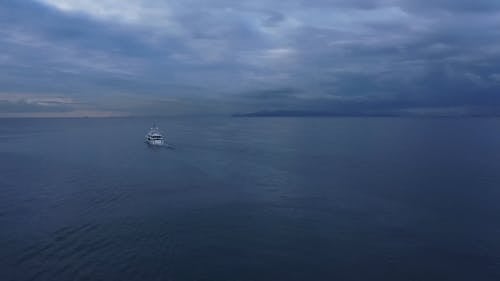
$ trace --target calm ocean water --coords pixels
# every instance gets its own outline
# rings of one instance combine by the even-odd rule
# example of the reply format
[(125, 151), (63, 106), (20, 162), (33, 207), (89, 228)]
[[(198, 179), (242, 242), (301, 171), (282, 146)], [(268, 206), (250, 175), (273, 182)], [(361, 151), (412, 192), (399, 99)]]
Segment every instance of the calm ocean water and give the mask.
[(155, 120), (176, 149), (150, 149), (142, 141), (153, 119), (0, 119), (0, 280), (202, 280), (206, 281), (295, 280), (500, 280), (500, 119), (324, 118), (168, 118)]

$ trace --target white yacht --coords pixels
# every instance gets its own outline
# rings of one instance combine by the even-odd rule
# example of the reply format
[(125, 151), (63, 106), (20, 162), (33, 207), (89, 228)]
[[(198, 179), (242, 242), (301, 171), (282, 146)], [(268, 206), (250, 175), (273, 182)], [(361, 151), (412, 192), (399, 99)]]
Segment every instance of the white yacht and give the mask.
[(165, 139), (164, 137), (157, 126), (153, 125), (153, 126), (148, 133), (145, 138), (146, 138), (146, 143), (150, 145), (159, 146), (163, 146), (165, 143)]

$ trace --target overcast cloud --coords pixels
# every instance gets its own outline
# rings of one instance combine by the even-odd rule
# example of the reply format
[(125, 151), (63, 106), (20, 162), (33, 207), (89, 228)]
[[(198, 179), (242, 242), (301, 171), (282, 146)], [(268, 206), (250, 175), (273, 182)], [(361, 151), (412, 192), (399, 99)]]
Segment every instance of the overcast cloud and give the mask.
[(288, 1), (266, 0), (241, 1), (219, 0), (210, 1), (194, 0), (8, 0), (0, 2), (0, 116), (31, 116), (226, 114), (241, 112), (281, 110), (315, 111), (352, 114), (422, 113), (455, 114), (500, 114), (500, 0), (298, 0)]

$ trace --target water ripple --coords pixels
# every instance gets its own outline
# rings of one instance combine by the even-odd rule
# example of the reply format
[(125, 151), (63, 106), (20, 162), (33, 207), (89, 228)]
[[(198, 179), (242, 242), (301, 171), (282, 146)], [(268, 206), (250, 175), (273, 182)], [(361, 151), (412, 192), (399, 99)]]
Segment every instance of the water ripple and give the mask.
[(37, 243), (21, 251), (20, 256), (14, 263), (15, 267), (22, 268), (25, 275), (21, 280), (88, 280), (100, 279), (105, 280), (119, 280), (116, 276), (121, 276), (125, 273), (129, 280), (145, 280), (145, 275), (150, 280), (163, 280), (169, 273), (169, 264), (172, 258), (173, 246), (168, 230), (170, 226), (166, 223), (123, 221), (119, 223), (101, 224), (88, 223), (63, 227), (53, 232), (51, 238)]

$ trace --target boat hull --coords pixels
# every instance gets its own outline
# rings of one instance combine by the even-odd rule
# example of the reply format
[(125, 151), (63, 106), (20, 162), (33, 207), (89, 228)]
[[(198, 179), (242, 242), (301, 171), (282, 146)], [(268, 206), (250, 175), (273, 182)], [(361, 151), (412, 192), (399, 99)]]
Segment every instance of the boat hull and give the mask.
[(165, 144), (164, 140), (146, 140), (146, 142), (148, 145), (157, 146), (163, 146)]

